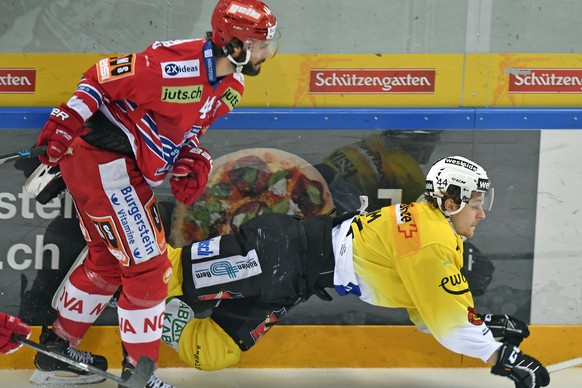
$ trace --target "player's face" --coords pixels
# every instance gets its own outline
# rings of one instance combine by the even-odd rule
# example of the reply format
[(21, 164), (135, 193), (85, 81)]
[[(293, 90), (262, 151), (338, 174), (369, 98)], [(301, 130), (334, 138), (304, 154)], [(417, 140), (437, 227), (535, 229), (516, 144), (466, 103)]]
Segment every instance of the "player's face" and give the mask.
[(273, 58), (278, 50), (279, 39), (274, 40), (247, 40), (245, 44), (245, 49), (251, 51), (251, 57), (248, 63), (243, 66), (242, 73), (251, 76), (255, 76), (259, 74), (263, 63), (269, 58)]
[(481, 221), (486, 218), (485, 212), (483, 207), (484, 201), (484, 197), (483, 193), (473, 192), (469, 201), (459, 213), (451, 215), (450, 217), (456, 232), (460, 235), (470, 238), (474, 235), (477, 224)]
[(243, 66), (242, 73), (249, 76), (255, 76), (259, 74), (260, 74), (261, 68), (262, 65), (267, 58), (256, 55), (255, 51), (251, 51), (251, 57), (248, 63)]

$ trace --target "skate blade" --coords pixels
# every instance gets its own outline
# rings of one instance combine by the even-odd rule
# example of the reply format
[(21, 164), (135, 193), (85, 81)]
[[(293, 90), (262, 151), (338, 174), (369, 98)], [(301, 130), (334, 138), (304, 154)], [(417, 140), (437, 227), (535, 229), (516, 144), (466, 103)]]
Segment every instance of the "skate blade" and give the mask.
[(29, 382), (34, 385), (47, 386), (72, 386), (101, 383), (106, 380), (104, 377), (92, 374), (81, 375), (60, 371), (47, 371), (35, 370), (30, 379)]

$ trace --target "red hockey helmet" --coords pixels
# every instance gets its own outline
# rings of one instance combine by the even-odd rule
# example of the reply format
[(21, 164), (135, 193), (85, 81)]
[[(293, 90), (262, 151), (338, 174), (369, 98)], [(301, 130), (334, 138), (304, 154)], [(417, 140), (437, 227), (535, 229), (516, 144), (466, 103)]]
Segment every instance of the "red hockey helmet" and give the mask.
[(279, 33), (276, 26), (276, 18), (268, 6), (261, 1), (257, 0), (220, 0), (214, 10), (211, 22), (213, 32), (212, 39), (213, 43), (220, 47), (224, 47), (227, 44), (234, 38), (236, 38), (245, 44), (250, 49), (253, 41), (260, 41), (264, 44), (266, 40), (273, 52), (270, 54), (274, 55), (278, 46), (279, 37)]

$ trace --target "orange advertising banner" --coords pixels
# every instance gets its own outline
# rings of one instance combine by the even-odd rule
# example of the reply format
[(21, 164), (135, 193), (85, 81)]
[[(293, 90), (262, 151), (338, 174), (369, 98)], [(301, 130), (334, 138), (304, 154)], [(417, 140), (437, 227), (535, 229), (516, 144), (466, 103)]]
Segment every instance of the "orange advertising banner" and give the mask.
[(36, 87), (36, 69), (27, 69), (5, 68), (0, 68), (0, 93), (5, 94), (31, 93), (35, 93)]
[(463, 106), (492, 107), (582, 107), (582, 54), (468, 54), (466, 58)]
[(281, 54), (270, 62), (266, 62), (259, 77), (246, 77), (245, 81), (248, 86), (245, 90), (242, 106), (257, 107), (399, 107), (425, 106), (442, 107), (459, 106), (461, 102), (464, 66), (463, 54), (377, 54), (348, 55), (344, 54)]
[(66, 101), (70, 98), (83, 72), (104, 56), (99, 54), (0, 54), (0, 106), (8, 107), (19, 106), (54, 106)]
[[(282, 54), (266, 62), (259, 77), (245, 77), (246, 87), (240, 107), (435, 107), (582, 106), (582, 54), (485, 54)], [(0, 54), (0, 106), (53, 106), (67, 100), (71, 96), (82, 73), (101, 59), (116, 54)]]

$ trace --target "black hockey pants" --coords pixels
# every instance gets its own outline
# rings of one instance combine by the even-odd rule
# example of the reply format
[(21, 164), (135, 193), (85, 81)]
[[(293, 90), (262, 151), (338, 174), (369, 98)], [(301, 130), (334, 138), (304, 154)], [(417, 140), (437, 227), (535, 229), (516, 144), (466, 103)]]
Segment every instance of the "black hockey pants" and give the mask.
[(333, 257), (331, 243), (332, 218), (328, 216), (318, 216), (303, 220), (293, 216), (271, 214), (257, 217), (242, 225), (237, 233), (195, 243), (183, 249), (182, 258), (184, 276), (183, 289), (187, 303), (217, 299), (221, 301), (211, 312), (212, 319), (230, 335), (243, 351), (249, 349), (274, 324), (280, 321), (289, 310), (298, 303), (306, 300), (312, 295), (320, 273), (324, 267), (333, 267)]

